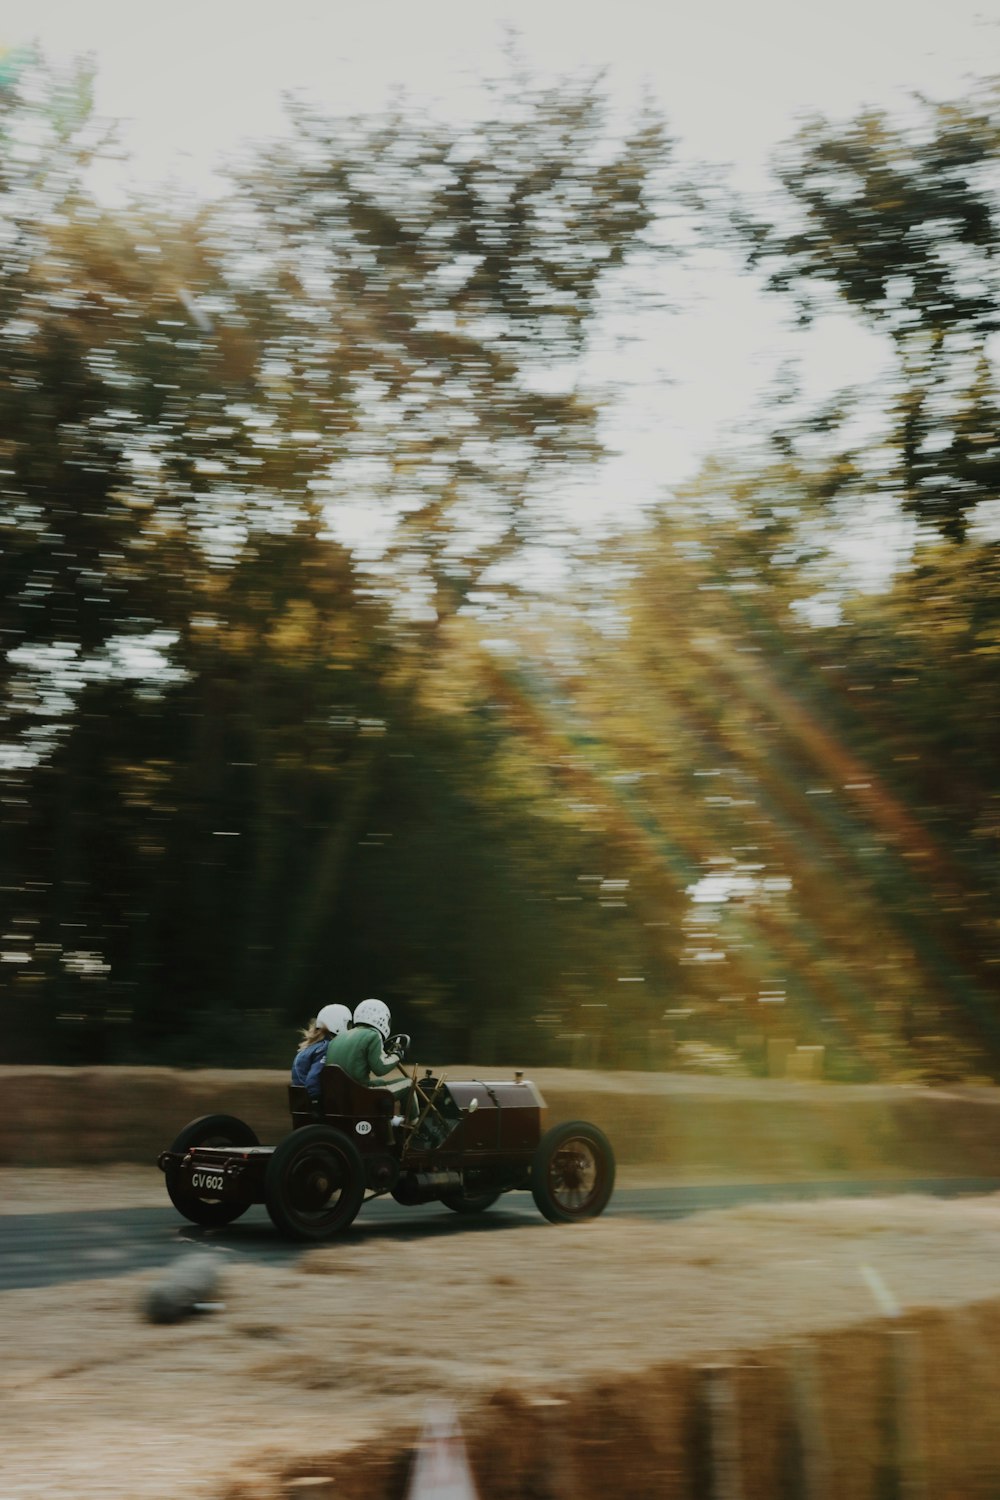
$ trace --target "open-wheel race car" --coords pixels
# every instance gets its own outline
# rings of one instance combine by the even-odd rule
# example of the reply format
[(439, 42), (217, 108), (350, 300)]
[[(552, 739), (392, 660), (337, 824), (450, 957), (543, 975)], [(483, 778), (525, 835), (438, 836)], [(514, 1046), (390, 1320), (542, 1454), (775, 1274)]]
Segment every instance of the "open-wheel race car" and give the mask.
[(358, 1084), (337, 1066), (328, 1065), (321, 1074), (321, 1098), (315, 1106), (304, 1088), (288, 1088), (293, 1130), (275, 1146), (262, 1146), (250, 1126), (233, 1116), (216, 1113), (191, 1122), (158, 1160), (171, 1202), (184, 1217), (201, 1226), (218, 1227), (234, 1222), (253, 1204), (264, 1204), (275, 1226), (289, 1238), (317, 1241), (329, 1240), (352, 1224), (366, 1198), (390, 1194), (400, 1205), (440, 1203), (460, 1214), (481, 1214), (505, 1192), (529, 1189), (541, 1214), (551, 1222), (568, 1223), (594, 1218), (606, 1208), (614, 1186), (614, 1153), (604, 1133), (591, 1123), (574, 1121), (545, 1128), (546, 1105), (535, 1085), (516, 1073), (513, 1082), (449, 1081), (415, 1069), (405, 1092)]

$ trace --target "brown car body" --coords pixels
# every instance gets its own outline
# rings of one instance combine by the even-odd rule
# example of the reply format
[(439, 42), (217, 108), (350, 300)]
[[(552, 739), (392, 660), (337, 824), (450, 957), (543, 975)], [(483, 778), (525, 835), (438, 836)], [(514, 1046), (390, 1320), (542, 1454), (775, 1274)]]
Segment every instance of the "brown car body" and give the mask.
[(502, 1192), (530, 1189), (542, 1214), (558, 1223), (592, 1217), (604, 1209), (613, 1187), (614, 1161), (609, 1143), (597, 1128), (580, 1121), (546, 1130), (546, 1105), (535, 1085), (518, 1073), (511, 1081), (450, 1081), (414, 1071), (408, 1088), (399, 1092), (358, 1084), (335, 1065), (322, 1071), (320, 1101), (314, 1105), (304, 1088), (288, 1088), (293, 1131), (276, 1146), (261, 1146), (250, 1127), (230, 1116), (209, 1116), (191, 1123), (159, 1160), (170, 1197), (182, 1215), (214, 1228), (231, 1222), (253, 1204), (264, 1203), (277, 1227), (293, 1238), (328, 1240), (350, 1224), (367, 1196), (390, 1194), (405, 1206), (439, 1202), (459, 1213), (482, 1213)]

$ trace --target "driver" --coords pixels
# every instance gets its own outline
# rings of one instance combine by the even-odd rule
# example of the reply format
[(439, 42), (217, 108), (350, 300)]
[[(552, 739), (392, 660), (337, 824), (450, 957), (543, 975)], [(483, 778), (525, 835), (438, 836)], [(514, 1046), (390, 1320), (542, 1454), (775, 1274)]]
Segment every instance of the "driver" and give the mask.
[(390, 1087), (393, 1091), (408, 1086), (408, 1080), (394, 1080), (393, 1084), (382, 1083), (385, 1076), (400, 1068), (409, 1038), (390, 1035), (391, 1019), (388, 1007), (378, 999), (365, 999), (354, 1010), (352, 1029), (340, 1031), (328, 1044), (325, 1063), (339, 1066), (355, 1081), (366, 1086)]

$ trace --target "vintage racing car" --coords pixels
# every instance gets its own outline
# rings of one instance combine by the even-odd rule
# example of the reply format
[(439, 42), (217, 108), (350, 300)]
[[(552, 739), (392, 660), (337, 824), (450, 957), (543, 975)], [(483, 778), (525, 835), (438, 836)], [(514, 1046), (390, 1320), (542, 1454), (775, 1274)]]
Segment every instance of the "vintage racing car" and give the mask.
[(404, 1206), (440, 1202), (459, 1214), (479, 1214), (507, 1191), (529, 1190), (543, 1217), (562, 1224), (596, 1217), (605, 1209), (614, 1187), (614, 1153), (605, 1135), (593, 1124), (576, 1121), (545, 1128), (546, 1105), (535, 1085), (517, 1073), (511, 1082), (449, 1081), (414, 1069), (407, 1092), (396, 1094), (385, 1088), (360, 1086), (337, 1066), (326, 1066), (321, 1076), (321, 1100), (315, 1106), (303, 1088), (288, 1088), (293, 1130), (275, 1146), (261, 1146), (252, 1128), (234, 1116), (216, 1113), (191, 1122), (158, 1160), (171, 1201), (181, 1214), (198, 1225), (217, 1227), (232, 1223), (253, 1204), (264, 1203), (275, 1226), (290, 1238), (322, 1242), (351, 1225), (367, 1196), (390, 1195)]

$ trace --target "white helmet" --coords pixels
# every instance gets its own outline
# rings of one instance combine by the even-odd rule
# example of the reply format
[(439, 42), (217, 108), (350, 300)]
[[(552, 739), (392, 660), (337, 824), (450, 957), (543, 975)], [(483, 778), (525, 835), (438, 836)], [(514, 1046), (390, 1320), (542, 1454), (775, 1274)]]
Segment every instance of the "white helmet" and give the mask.
[(355, 1010), (353, 1019), (356, 1025), (361, 1024), (371, 1026), (379, 1032), (385, 1041), (390, 1035), (391, 1018), (388, 1007), (382, 1002), (376, 999), (366, 999), (359, 1004)]
[(340, 1004), (328, 1004), (319, 1011), (316, 1017), (316, 1023), (335, 1036), (344, 1030), (352, 1019), (350, 1010), (347, 1006)]

